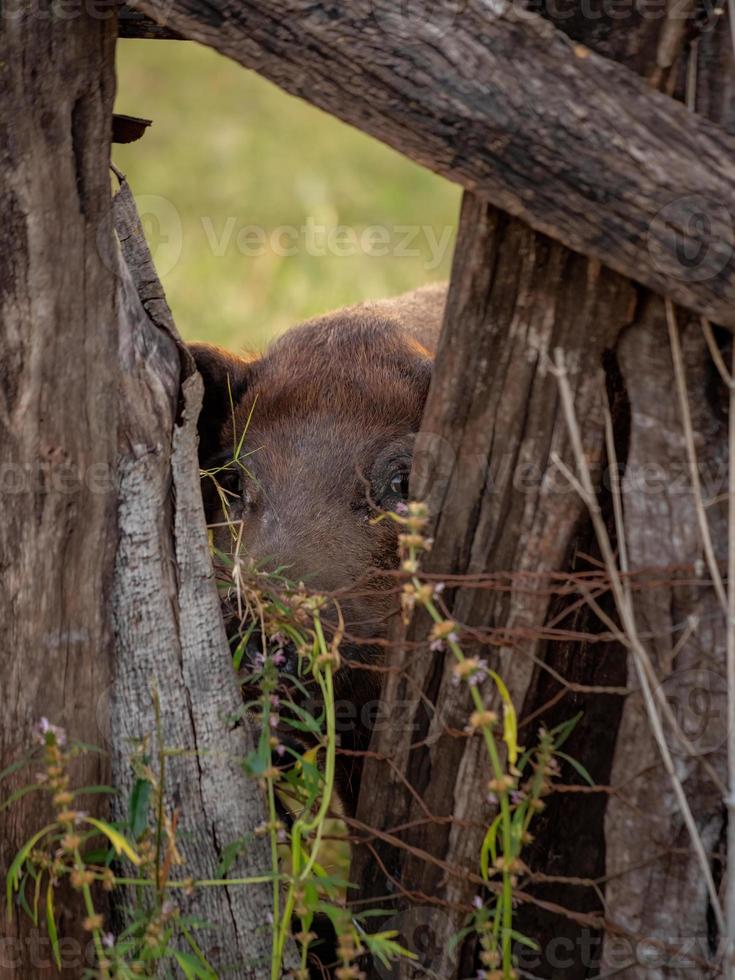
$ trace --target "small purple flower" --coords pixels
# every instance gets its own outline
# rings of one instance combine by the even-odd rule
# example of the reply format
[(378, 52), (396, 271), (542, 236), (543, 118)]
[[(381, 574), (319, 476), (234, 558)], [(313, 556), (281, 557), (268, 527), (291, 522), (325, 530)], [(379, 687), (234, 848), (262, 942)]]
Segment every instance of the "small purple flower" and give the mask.
[(400, 516), (405, 516), (409, 513), (409, 509), (407, 505), (404, 501), (399, 501), (396, 505), (395, 509), (395, 513)]
[(499, 801), (497, 795), (494, 793), (488, 793), (486, 797), (487, 802), (493, 805), (497, 805)]
[(280, 702), (280, 697), (276, 694), (272, 694), (270, 700), (271, 706), (275, 709), (279, 708)]
[(477, 895), (473, 899), (472, 903), (475, 909), (480, 910), (482, 909), (484, 904), (481, 896)]
[(269, 718), (269, 723), (271, 728), (273, 729), (277, 728), (280, 723), (280, 716), (277, 714), (271, 714)]
[(446, 647), (444, 641), (441, 639), (435, 639), (430, 645), (430, 652), (441, 652), (445, 651)]
[(434, 594), (435, 598), (440, 596), (445, 590), (446, 586), (444, 582), (439, 582), (434, 585)]
[(525, 798), (525, 794), (518, 790), (513, 790), (510, 795), (511, 802), (514, 804), (519, 804), (523, 802)]
[(176, 909), (175, 904), (171, 901), (165, 901), (161, 908), (162, 914), (165, 916), (169, 916), (173, 914)]
[(284, 828), (280, 828), (277, 833), (277, 839), (279, 843), (286, 843), (288, 840), (288, 836)]
[(64, 729), (58, 726), (51, 724), (46, 717), (42, 717), (36, 726), (35, 730), (37, 739), (42, 745), (46, 743), (46, 737), (49, 733), (53, 735), (58, 745), (62, 747), (66, 744), (66, 733)]
[(479, 660), (476, 668), (473, 672), (467, 679), (470, 686), (476, 686), (483, 682), (487, 676), (488, 672), (488, 664), (486, 660)]
[(280, 742), (275, 748), (275, 752), (279, 757), (283, 757), (286, 752), (286, 746)]
[(273, 655), (272, 659), (275, 666), (279, 669), (283, 667), (287, 664), (287, 658), (285, 652), (279, 648)]
[(109, 949), (113, 947), (115, 943), (115, 938), (113, 932), (106, 932), (101, 938), (102, 944), (105, 948)]

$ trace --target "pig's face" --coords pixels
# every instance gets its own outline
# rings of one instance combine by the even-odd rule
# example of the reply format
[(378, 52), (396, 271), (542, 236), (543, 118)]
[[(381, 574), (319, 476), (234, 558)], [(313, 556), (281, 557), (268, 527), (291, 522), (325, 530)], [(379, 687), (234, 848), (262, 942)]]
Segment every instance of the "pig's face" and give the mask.
[[(373, 660), (381, 655), (381, 646), (368, 641), (385, 637), (391, 616), (397, 612), (395, 581), (384, 573), (397, 565), (397, 530), (393, 520), (372, 520), (407, 499), (413, 448), (431, 378), (432, 356), (394, 316), (381, 316), (378, 307), (332, 315), (292, 330), (277, 341), (261, 359), (245, 361), (203, 344), (191, 346), (206, 388), (200, 427), (200, 457), (203, 470), (219, 469), (218, 480), (228, 499), (228, 519), (242, 530), (235, 536), (227, 526), (215, 530), (217, 549), (231, 554), (238, 538), (241, 558), (251, 558), (262, 568), (275, 570), (315, 591), (336, 594), (347, 630), (340, 649), (344, 660)], [(363, 670), (359, 681), (342, 670), (341, 695), (363, 703), (379, 693), (379, 676)], [(214, 525), (224, 521), (218, 498), (206, 476), (203, 485), (208, 520)], [(433, 326), (438, 324), (444, 294), (438, 294)], [(240, 465), (230, 464), (235, 451)]]

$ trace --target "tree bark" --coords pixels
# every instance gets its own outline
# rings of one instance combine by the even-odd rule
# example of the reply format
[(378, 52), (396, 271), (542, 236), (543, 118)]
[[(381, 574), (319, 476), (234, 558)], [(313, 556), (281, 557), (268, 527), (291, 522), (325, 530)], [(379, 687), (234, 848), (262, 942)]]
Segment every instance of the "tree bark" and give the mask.
[[(108, 735), (99, 705), (108, 692), (112, 645), (110, 595), (115, 549), (115, 500), (117, 315), (115, 272), (104, 262), (99, 244), (111, 243), (109, 164), (110, 123), (114, 93), (114, 20), (95, 18), (83, 11), (73, 19), (52, 16), (48, 8), (5, 11), (0, 29), (3, 96), (0, 105), (0, 197), (3, 217), (0, 236), (0, 470), (2, 481), (2, 518), (0, 522), (0, 620), (2, 624), (0, 770), (25, 755), (41, 716), (67, 729), (69, 737), (100, 744)], [(49, 939), (16, 907), (12, 922), (1, 915), (0, 977), (43, 977), (54, 972)], [(0, 872), (2, 876), (21, 845), (48, 821), (51, 810), (37, 793), (0, 812)], [(85, 913), (75, 895), (62, 887), (57, 899), (62, 960), (68, 977), (79, 977), (88, 965), (89, 935), (80, 925)], [(73, 779), (79, 786), (108, 782), (107, 764), (99, 755), (88, 755), (74, 768)], [(3, 798), (35, 777), (27, 768), (2, 782)], [(103, 797), (85, 797), (85, 807), (98, 814)]]
[(715, 126), (693, 116), (630, 72), (559, 33), (552, 24), (513, 5), (480, 0), (432, 3), (421, 16), (406, 14), (406, 6), (393, 0), (351, 0), (350, 4), (296, 0), (137, 0), (131, 5), (184, 36), (208, 45), (271, 79), (281, 87), (369, 133), (422, 164), (480, 194), (539, 231), (724, 324), (734, 327), (735, 267), (732, 260), (734, 234), (727, 204), (733, 192), (735, 142)]
[[(133, 777), (130, 765), (131, 746), (145, 738), (154, 759), (162, 749), (176, 750), (165, 758), (165, 809), (170, 818), (177, 814), (178, 846), (185, 865), (174, 873), (180, 878), (216, 879), (225, 849), (240, 841), (240, 854), (226, 875), (241, 878), (271, 873), (268, 840), (253, 833), (267, 818), (258, 788), (246, 775), (241, 762), (255, 748), (230, 658), (208, 547), (198, 473), (197, 424), (203, 388), (190, 354), (179, 338), (149, 254), (129, 188), (124, 182), (115, 200), (115, 221), (122, 252), (120, 358), (122, 373), (118, 460), (120, 541), (118, 546), (113, 594), (116, 652), (111, 726), (114, 780), (125, 808)], [(272, 885), (196, 888), (189, 898), (176, 894), (182, 911), (216, 927), (197, 932), (197, 941), (219, 974), (258, 980), (269, 973), (271, 939), (268, 918), (272, 903)]]
[[(698, 523), (696, 497), (687, 471), (684, 425), (663, 303), (651, 296), (642, 301), (636, 326), (621, 338), (618, 355), (631, 415), (630, 446), (624, 487), (625, 531), (632, 567), (640, 569), (678, 569), (669, 587), (640, 589), (634, 605), (640, 631), (651, 638), (648, 645), (657, 673), (677, 721), (702, 757), (684, 751), (669, 726), (666, 735), (674, 750), (677, 771), (693, 811), (716, 884), (720, 884), (725, 873), (725, 837), (727, 820), (722, 793), (702, 764), (707, 761), (726, 785), (727, 689), (725, 659), (725, 617), (709, 581)], [(602, 970), (622, 969), (625, 980), (666, 980), (690, 976), (692, 962), (701, 977), (720, 975), (722, 942), (705, 883), (644, 712), (640, 684), (631, 666), (629, 679), (633, 692), (625, 704), (612, 771), (612, 782), (625, 790), (610, 797), (606, 814), (607, 876), (606, 896), (612, 925), (603, 945)], [(707, 518), (718, 561), (725, 567), (727, 552), (727, 413), (722, 391), (698, 320), (679, 310), (675, 315), (681, 335), (684, 379), (690, 404), (692, 431)], [(735, 80), (730, 24), (720, 21), (687, 51), (697, 86), (691, 91), (696, 108), (733, 133), (733, 84)], [(683, 75), (681, 60), (671, 71)], [(694, 569), (688, 581), (681, 570)]]
[(127, 4), (123, 3), (118, 13), (118, 33), (120, 38), (131, 38), (165, 40), (178, 40), (182, 38), (178, 33), (156, 23), (139, 11), (134, 10)]

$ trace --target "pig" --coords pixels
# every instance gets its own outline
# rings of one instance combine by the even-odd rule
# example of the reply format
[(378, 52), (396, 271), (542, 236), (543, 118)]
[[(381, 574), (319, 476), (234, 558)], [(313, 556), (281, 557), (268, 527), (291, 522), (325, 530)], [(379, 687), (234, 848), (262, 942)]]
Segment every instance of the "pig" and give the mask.
[[(241, 547), (246, 556), (266, 567), (279, 568), (294, 582), (303, 582), (308, 589), (338, 594), (346, 631), (340, 649), (343, 665), (335, 676), (335, 695), (342, 720), (336, 780), (343, 807), (349, 814), (355, 811), (362, 765), (359, 753), (368, 748), (372, 715), (380, 692), (381, 676), (377, 671), (351, 669), (350, 664), (380, 663), (391, 619), (398, 612), (397, 591), (378, 580), (398, 565), (397, 528), (394, 520), (373, 521), (383, 511), (392, 511), (408, 498), (413, 446), (431, 381), (433, 360), (445, 308), (446, 286), (430, 286), (393, 299), (350, 307), (294, 327), (274, 342), (261, 357), (239, 357), (211, 345), (195, 343), (189, 346), (204, 382), (203, 406), (199, 422), (200, 462), (203, 472), (224, 465), (237, 445), (246, 463), (221, 471), (231, 521), (242, 522)], [(214, 526), (222, 523), (221, 497), (205, 475), (203, 489), (207, 520)], [(214, 530), (217, 548), (232, 551), (233, 536), (227, 527)]]

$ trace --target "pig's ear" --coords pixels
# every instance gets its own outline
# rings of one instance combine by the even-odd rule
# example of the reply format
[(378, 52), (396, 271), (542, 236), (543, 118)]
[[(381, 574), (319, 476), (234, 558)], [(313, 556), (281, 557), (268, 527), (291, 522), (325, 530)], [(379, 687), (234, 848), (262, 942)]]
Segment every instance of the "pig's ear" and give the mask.
[(246, 392), (252, 367), (251, 363), (215, 346), (201, 343), (188, 344), (204, 384), (203, 404), (198, 423), (200, 465), (205, 466), (206, 462), (219, 453), (223, 447), (223, 429), (232, 416), (232, 406), (238, 404)]

